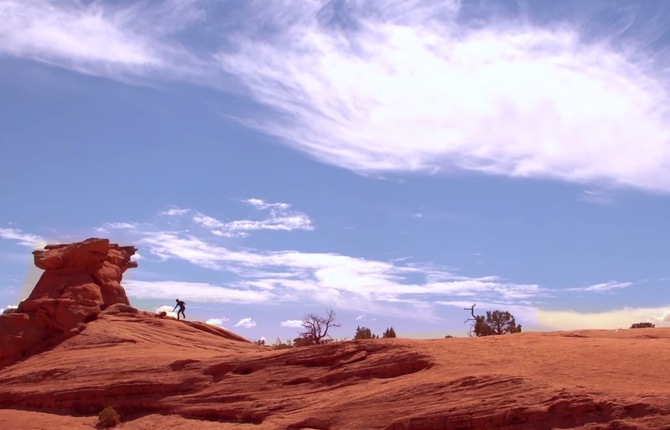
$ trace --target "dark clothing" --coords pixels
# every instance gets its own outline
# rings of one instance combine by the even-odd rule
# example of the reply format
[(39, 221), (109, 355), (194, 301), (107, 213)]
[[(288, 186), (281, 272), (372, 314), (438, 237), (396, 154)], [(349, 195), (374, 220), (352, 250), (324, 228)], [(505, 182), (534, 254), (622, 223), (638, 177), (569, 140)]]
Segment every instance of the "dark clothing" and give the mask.
[(177, 303), (173, 309), (173, 311), (178, 308), (179, 308), (177, 315), (178, 320), (180, 319), (179, 316), (181, 314), (185, 320), (185, 303), (182, 301), (178, 300)]

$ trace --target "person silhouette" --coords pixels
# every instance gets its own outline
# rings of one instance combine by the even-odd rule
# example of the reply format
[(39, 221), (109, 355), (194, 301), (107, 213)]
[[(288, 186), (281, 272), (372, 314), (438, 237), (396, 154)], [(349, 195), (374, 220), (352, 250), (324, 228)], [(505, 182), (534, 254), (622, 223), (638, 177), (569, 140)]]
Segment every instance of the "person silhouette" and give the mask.
[(173, 311), (178, 308), (179, 308), (178, 312), (177, 313), (177, 317), (178, 321), (180, 319), (179, 316), (181, 314), (185, 320), (185, 303), (182, 301), (178, 299), (176, 299), (176, 304), (174, 308), (173, 307)]

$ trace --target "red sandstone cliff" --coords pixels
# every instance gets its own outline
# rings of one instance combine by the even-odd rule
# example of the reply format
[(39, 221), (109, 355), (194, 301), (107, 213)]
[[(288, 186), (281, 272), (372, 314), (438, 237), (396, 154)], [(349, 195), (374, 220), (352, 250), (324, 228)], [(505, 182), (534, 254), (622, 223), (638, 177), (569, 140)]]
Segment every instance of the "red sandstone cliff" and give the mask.
[(94, 318), (104, 309), (116, 303), (129, 305), (128, 298), (120, 283), (124, 272), (129, 268), (137, 267), (137, 263), (130, 260), (137, 249), (131, 246), (122, 247), (111, 243), (106, 239), (91, 238), (82, 242), (62, 245), (47, 245), (44, 251), (33, 251), (35, 265), (44, 271), (29, 297), (20, 303), (16, 312), (0, 316), (0, 368), (12, 363), (19, 359), (54, 345), (78, 330), (79, 324)]

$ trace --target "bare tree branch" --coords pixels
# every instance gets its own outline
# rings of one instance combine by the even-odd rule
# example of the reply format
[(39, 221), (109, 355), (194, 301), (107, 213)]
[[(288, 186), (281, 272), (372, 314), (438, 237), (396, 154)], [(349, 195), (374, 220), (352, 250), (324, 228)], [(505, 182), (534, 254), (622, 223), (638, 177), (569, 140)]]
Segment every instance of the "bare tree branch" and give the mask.
[(324, 317), (313, 314), (310, 314), (304, 317), (301, 324), (306, 329), (300, 334), (300, 338), (303, 339), (303, 344), (320, 344), (331, 336), (327, 333), (331, 327), (339, 327), (342, 325), (335, 322), (336, 316), (335, 312), (330, 308), (326, 308), (327, 315)]

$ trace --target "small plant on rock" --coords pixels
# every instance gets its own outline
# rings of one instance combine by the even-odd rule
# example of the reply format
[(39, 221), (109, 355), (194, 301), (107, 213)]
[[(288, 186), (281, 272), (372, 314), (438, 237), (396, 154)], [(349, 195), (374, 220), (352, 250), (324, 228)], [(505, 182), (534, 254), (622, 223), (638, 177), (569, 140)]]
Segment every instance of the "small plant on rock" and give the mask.
[(273, 344), (271, 346), (272, 349), (276, 350), (285, 349), (289, 349), (294, 347), (293, 345), (293, 341), (289, 339), (285, 341), (283, 341), (279, 338), (277, 338)]
[(120, 416), (114, 408), (110, 407), (106, 407), (100, 412), (98, 416), (99, 420), (98, 425), (104, 428), (111, 427), (115, 426), (121, 422)]

